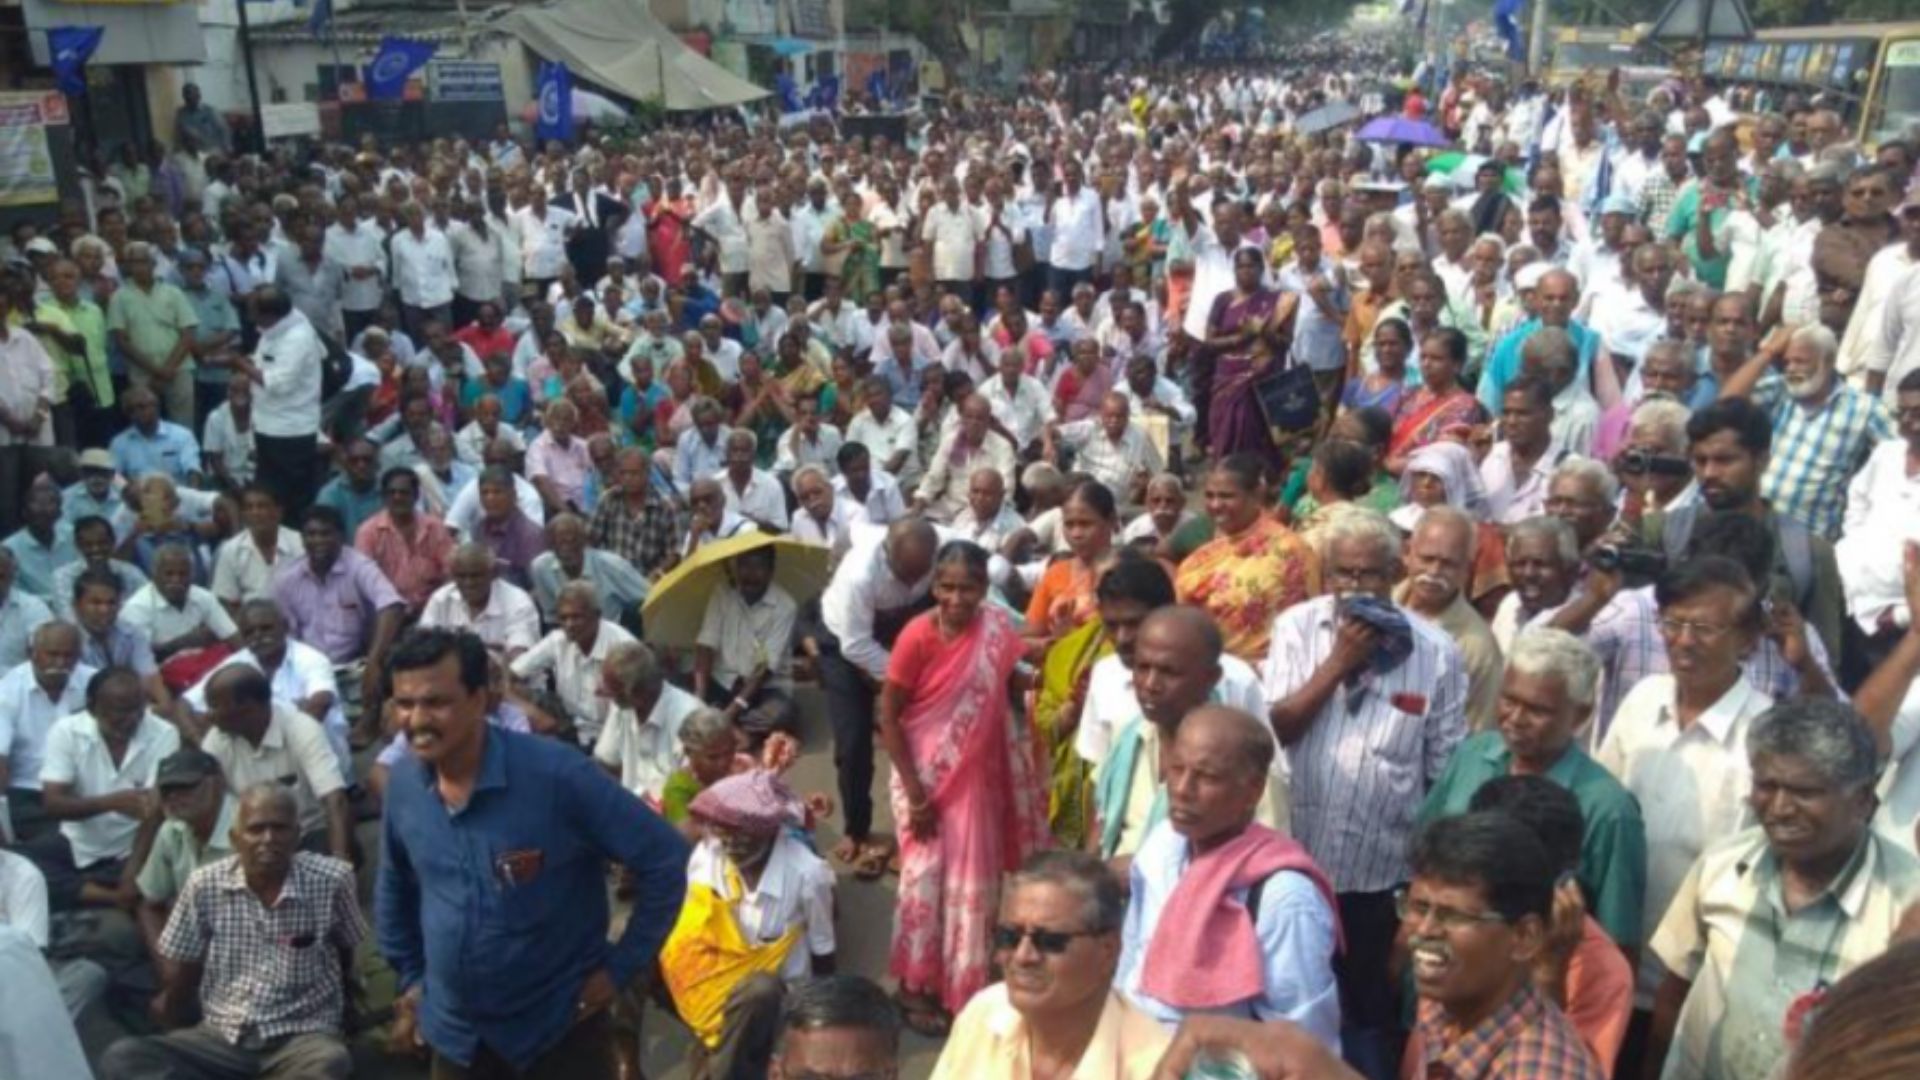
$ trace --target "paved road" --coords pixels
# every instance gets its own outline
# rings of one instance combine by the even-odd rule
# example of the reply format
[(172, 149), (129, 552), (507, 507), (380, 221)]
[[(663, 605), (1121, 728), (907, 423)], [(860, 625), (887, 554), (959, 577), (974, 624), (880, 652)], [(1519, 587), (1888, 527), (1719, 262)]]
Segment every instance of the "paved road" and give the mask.
[[(894, 893), (891, 879), (870, 883), (843, 876), (838, 890), (839, 968), (843, 971), (864, 975), (888, 985), (885, 976), (893, 915)], [(817, 688), (804, 687), (798, 693), (803, 729), (803, 754), (787, 777), (797, 792), (836, 792), (836, 787), (823, 699)], [(674, 1018), (651, 1008), (645, 1026), (644, 1068), (650, 1080), (685, 1080), (691, 1073), (684, 1063), (690, 1036)], [(356, 1076), (378, 1080), (396, 1080), (426, 1076), (426, 1068), (383, 1054), (384, 1028), (362, 1037), (356, 1044)], [(909, 1033), (904, 1034), (902, 1080), (921, 1080), (930, 1075), (939, 1050), (938, 1044)], [(368, 949), (362, 957), (372, 1004), (377, 1008), (391, 1000), (393, 989), (390, 971)], [(124, 1031), (105, 1017), (92, 1014), (82, 1026), (82, 1037), (90, 1054), (96, 1056)], [(877, 830), (890, 831), (892, 827), (884, 794), (886, 771), (882, 754), (881, 775), (876, 778)], [(817, 841), (824, 852), (840, 840), (837, 817), (822, 824)], [(359, 835), (365, 851), (378, 851), (378, 823), (370, 822), (362, 824)]]

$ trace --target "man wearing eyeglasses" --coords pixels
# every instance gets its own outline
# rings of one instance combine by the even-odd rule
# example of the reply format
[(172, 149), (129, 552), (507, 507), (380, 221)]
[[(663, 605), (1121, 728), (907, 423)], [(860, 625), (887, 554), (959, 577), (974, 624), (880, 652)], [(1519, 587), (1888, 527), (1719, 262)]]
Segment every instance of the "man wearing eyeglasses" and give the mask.
[(1412, 882), (1394, 897), (1420, 1002), (1416, 1021), (1418, 1060), (1409, 1075), (1467, 1077), (1509, 1076), (1540, 1080), (1600, 1080), (1607, 1075), (1566, 1016), (1532, 984), (1533, 965), (1545, 948), (1557, 875), (1553, 860), (1534, 829), (1500, 812), (1480, 812), (1439, 819), (1422, 830), (1411, 847)]
[(1121, 953), (1121, 924), (1127, 909), (1125, 893), (1106, 865), (1090, 853), (1063, 850), (1037, 853), (1007, 880), (994, 937), (994, 955), (1006, 979), (978, 993), (962, 1011), (932, 1076), (936, 1080), (964, 1080), (988, 1076), (1016, 1080), (1073, 1075), (1146, 1080), (1170, 1040), (1169, 1032), (1119, 994), (1113, 980)]
[(1186, 1016), (1203, 1013), (1296, 1023), (1330, 1048), (1340, 1045), (1341, 1004), (1332, 966), (1341, 937), (1333, 886), (1303, 847), (1283, 834), (1254, 821), (1275, 749), (1269, 730), (1253, 715), (1226, 706), (1205, 705), (1187, 714), (1166, 751), (1163, 768), (1169, 803), (1166, 820), (1154, 826), (1130, 866), (1130, 901), (1121, 945), (1117, 984), (1128, 1000), (1171, 1030)]
[[(1654, 917), (1666, 912), (1691, 867), (1710, 841), (1729, 835), (1743, 823), (1749, 776), (1745, 747), (1750, 721), (1771, 706), (1774, 700), (1742, 676), (1741, 660), (1761, 634), (1763, 615), (1759, 596), (1746, 569), (1729, 558), (1708, 556), (1689, 560), (1663, 577), (1654, 590), (1658, 613), (1654, 628), (1664, 642), (1670, 673), (1645, 676), (1624, 697), (1595, 757), (1639, 800), (1646, 829), (1647, 864), (1645, 912)], [(1635, 1009), (1649, 1010), (1664, 972), (1656, 957), (1642, 954)], [(1645, 942), (1620, 942), (1631, 949)]]

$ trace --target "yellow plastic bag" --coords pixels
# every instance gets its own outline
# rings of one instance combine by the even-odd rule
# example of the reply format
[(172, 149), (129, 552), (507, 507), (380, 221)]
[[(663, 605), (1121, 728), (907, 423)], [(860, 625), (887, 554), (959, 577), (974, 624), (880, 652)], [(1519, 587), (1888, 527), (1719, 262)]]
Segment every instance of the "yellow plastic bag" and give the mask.
[[(660, 954), (661, 972), (681, 1018), (710, 1050), (718, 1045), (724, 1018), (724, 1007), (735, 987), (752, 974), (778, 972), (801, 933), (798, 924), (770, 944), (754, 946), (745, 939), (733, 915), (730, 898), (701, 883), (691, 883), (677, 921)], [(736, 874), (729, 868), (726, 881), (730, 891), (741, 888)]]

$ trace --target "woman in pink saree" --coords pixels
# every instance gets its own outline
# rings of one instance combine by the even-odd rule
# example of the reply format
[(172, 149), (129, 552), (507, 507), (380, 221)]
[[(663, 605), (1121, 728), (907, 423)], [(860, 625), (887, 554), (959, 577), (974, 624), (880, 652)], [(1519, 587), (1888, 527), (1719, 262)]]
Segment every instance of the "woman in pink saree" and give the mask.
[(894, 766), (891, 789), (893, 816), (901, 825), (898, 903), (890, 966), (906, 1023), (920, 1033), (938, 1037), (972, 996), (990, 982), (991, 940), (1001, 876), (1047, 842), (1046, 800), (1029, 732), (1009, 706), (1010, 695), (1023, 692), (1013, 675), (1025, 647), (1006, 610), (984, 603), (988, 587), (988, 553), (968, 541), (953, 541), (940, 548), (933, 571), (934, 610), (915, 617), (894, 644), (879, 709), (880, 735)]

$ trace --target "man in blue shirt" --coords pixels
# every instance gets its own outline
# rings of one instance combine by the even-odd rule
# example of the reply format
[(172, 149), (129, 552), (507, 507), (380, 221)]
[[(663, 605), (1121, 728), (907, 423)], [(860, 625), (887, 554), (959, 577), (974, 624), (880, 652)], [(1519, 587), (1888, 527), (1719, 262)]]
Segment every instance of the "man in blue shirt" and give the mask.
[(141, 478), (153, 473), (162, 473), (182, 486), (199, 487), (201, 482), (201, 463), (199, 445), (191, 431), (182, 425), (160, 418), (159, 399), (151, 388), (135, 385), (124, 394), (123, 403), (131, 425), (113, 439), (110, 448), (117, 471), (128, 478)]
[(1577, 278), (1567, 270), (1557, 268), (1548, 271), (1540, 278), (1536, 290), (1536, 316), (1512, 330), (1494, 346), (1488, 357), (1478, 388), (1478, 398), (1493, 416), (1499, 416), (1503, 412), (1505, 387), (1521, 371), (1521, 352), (1527, 340), (1544, 327), (1561, 328), (1570, 336), (1578, 352), (1577, 380), (1589, 380), (1592, 360), (1598, 345), (1598, 335), (1571, 316), (1580, 296), (1581, 286)]
[[(608, 1008), (619, 989), (651, 969), (684, 899), (689, 847), (677, 832), (584, 756), (548, 739), (487, 726), (487, 656), (481, 640), (467, 631), (413, 630), (388, 656), (389, 702), (415, 756), (391, 770), (374, 906), (380, 948), (399, 976), (401, 1032), (433, 1048), (436, 1075), (512, 1075), (590, 1080), (616, 1075)], [(619, 941), (609, 943), (606, 865), (612, 859), (632, 872), (636, 901)]]

